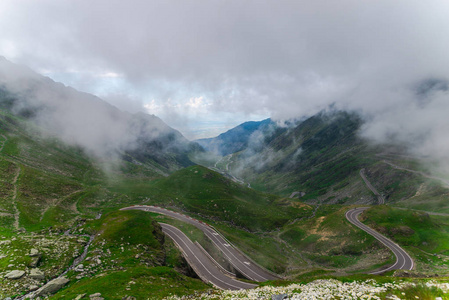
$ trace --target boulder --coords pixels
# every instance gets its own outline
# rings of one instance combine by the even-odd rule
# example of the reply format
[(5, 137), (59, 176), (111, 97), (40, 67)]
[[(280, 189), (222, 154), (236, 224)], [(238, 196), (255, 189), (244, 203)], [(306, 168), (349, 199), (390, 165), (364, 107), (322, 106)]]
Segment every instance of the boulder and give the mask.
[(90, 300), (105, 300), (103, 299), (105, 298), (101, 297), (101, 293), (97, 293), (89, 295)]
[(278, 295), (272, 295), (272, 300), (281, 300), (288, 299), (288, 294), (282, 294)]
[(29, 255), (30, 257), (39, 256), (39, 254), (40, 254), (38, 250), (34, 248), (33, 247), (30, 251)]
[(84, 293), (85, 294), (80, 294), (76, 296), (77, 297), (73, 299), (75, 300), (79, 300), (83, 298), (83, 296), (84, 298), (86, 294)]
[(69, 281), (70, 280), (65, 277), (59, 277), (57, 278), (52, 280), (43, 286), (35, 292), (34, 296), (43, 296), (48, 294), (52, 294), (56, 292), (69, 282)]
[(18, 279), (22, 277), (25, 273), (25, 271), (19, 270), (14, 270), (10, 272), (5, 275), (4, 277), (8, 279)]
[(31, 269), (29, 276), (30, 278), (40, 280), (44, 280), (45, 278), (45, 276), (43, 272), (37, 268), (32, 268), (34, 269)]
[(82, 264), (80, 264), (78, 265), (74, 268), (75, 273), (76, 272), (83, 272), (84, 270), (84, 265)]
[(36, 268), (38, 265), (40, 261), (40, 254), (37, 256), (31, 257), (31, 263), (30, 261), (29, 265), (31, 268)]
[(34, 285), (30, 285), (28, 289), (30, 291), (34, 291), (38, 289), (39, 287), (38, 286), (33, 284)]

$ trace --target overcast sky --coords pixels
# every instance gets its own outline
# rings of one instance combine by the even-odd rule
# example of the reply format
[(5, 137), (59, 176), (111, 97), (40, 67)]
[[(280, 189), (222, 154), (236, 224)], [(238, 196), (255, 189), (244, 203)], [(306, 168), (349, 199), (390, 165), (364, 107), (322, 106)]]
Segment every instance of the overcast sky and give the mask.
[(394, 136), (407, 142), (425, 134), (428, 138), (418, 151), (439, 151), (447, 153), (449, 141), (444, 132), (449, 132), (449, 100), (446, 89), (432, 89), (424, 94), (416, 91), (429, 79), (445, 82), (449, 77), (449, 1), (392, 1), (355, 1), (209, 0), (150, 1), (78, 0), (69, 1), (1, 0), (0, 5), (0, 54), (13, 62), (27, 65), (36, 71), (83, 91), (93, 93), (123, 109), (133, 112), (140, 110), (157, 115), (190, 138), (212, 136), (244, 121), (267, 118), (284, 119), (311, 115), (333, 103), (337, 107), (361, 111), (368, 121), (364, 134), (379, 140)]

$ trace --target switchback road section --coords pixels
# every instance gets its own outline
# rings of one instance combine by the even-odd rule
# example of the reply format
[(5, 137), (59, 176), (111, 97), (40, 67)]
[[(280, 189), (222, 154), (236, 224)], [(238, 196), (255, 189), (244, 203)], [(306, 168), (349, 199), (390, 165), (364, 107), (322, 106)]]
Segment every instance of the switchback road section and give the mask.
[(391, 266), (385, 269), (384, 269), (370, 273), (371, 274), (379, 274), (387, 271), (399, 269), (408, 270), (412, 270), (414, 266), (414, 263), (412, 259), (405, 250), (404, 250), (398, 245), (389, 239), (377, 232), (371, 228), (365, 225), (358, 220), (359, 215), (370, 207), (358, 207), (350, 210), (346, 212), (346, 219), (354, 225), (363, 230), (374, 237), (387, 247), (393, 252), (396, 257), (396, 262)]
[(162, 231), (174, 241), (177, 246), (181, 249), (185, 258), (189, 264), (195, 271), (196, 273), (203, 281), (208, 282), (221, 289), (231, 290), (250, 289), (257, 287), (257, 285), (243, 282), (227, 276), (222, 272), (210, 258), (181, 231), (177, 227), (162, 223), (158, 223), (162, 226)]
[(201, 221), (196, 220), (188, 216), (159, 207), (142, 205), (137, 205), (121, 209), (124, 210), (129, 210), (133, 209), (146, 211), (163, 214), (193, 225), (203, 231), (204, 233), (215, 245), (223, 254), (226, 259), (230, 262), (232, 266), (248, 279), (260, 282), (271, 280), (279, 279), (279, 277), (260, 266), (250, 259), (234, 246), (225, 238), (211, 226)]

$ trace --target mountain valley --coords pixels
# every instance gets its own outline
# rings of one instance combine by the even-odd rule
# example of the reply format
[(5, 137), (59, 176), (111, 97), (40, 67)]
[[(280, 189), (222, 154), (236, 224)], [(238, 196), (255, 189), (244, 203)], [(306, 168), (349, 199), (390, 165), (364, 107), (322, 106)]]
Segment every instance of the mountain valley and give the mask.
[[(449, 189), (442, 175), (434, 175), (423, 159), (410, 155), (402, 145), (373, 143), (360, 135), (364, 120), (355, 112), (327, 110), (310, 117), (279, 124), (271, 120), (246, 123), (212, 140), (191, 142), (154, 115), (126, 113), (91, 95), (79, 92), (5, 61), (0, 61), (0, 71), (0, 275), (1, 299), (20, 299), (25, 295), (55, 299), (85, 299), (98, 292), (103, 299), (157, 299), (189, 295), (194, 299), (204, 292), (218, 297), (219, 292), (212, 284), (201, 281), (177, 244), (163, 234), (160, 222), (175, 226), (204, 249), (227, 272), (235, 273), (237, 279), (263, 286), (283, 286), (294, 283), (306, 284), (316, 279), (354, 281), (377, 280), (382, 283), (400, 281), (417, 285), (420, 292), (438, 297), (444, 294), (440, 287), (434, 289), (425, 285), (429, 281), (445, 284), (449, 273)], [(277, 275), (280, 279), (261, 283), (250, 281), (241, 273), (201, 230), (190, 224), (158, 213), (120, 209), (134, 205), (158, 206), (181, 213), (213, 227), (252, 262)], [(349, 209), (362, 206), (370, 208), (361, 214), (360, 221), (398, 243), (415, 261), (413, 270), (393, 270), (381, 275), (367, 275), (394, 263), (396, 257), (375, 238), (351, 224), (344, 216)], [(42, 287), (56, 278), (64, 278), (68, 281), (52, 292), (42, 292)], [(367, 182), (380, 194), (373, 193)], [(93, 113), (85, 115), (82, 108)]]

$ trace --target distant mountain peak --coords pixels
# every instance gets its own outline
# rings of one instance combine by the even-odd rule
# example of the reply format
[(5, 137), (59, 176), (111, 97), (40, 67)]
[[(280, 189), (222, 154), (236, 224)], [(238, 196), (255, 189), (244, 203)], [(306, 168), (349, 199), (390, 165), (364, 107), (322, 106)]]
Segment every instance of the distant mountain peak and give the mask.
[(225, 132), (214, 138), (200, 139), (195, 141), (207, 150), (216, 154), (224, 156), (230, 154), (244, 150), (248, 145), (253, 134), (258, 131), (262, 132), (267, 131), (271, 128), (278, 125), (269, 118), (261, 121), (251, 121), (245, 122)]

